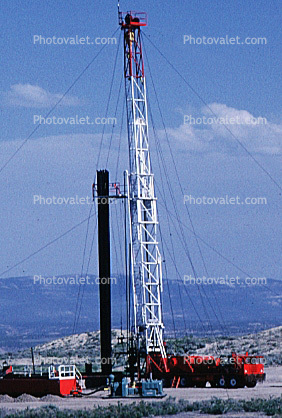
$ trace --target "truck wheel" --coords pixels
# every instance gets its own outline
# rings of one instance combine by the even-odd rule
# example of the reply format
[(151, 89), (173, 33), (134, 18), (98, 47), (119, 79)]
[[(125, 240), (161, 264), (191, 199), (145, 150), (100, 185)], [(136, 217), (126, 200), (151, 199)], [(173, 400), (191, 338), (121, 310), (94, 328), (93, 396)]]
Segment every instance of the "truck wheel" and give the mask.
[(197, 382), (196, 385), (197, 388), (205, 388), (206, 386), (206, 382)]
[(229, 387), (232, 388), (237, 388), (238, 386), (238, 382), (236, 377), (231, 377), (229, 380)]
[(162, 379), (163, 383), (163, 387), (165, 388), (169, 388), (170, 386), (170, 380), (168, 379)]
[(223, 377), (219, 379), (218, 383), (218, 387), (223, 388), (225, 388), (226, 384), (225, 380)]
[(249, 388), (254, 388), (255, 387), (257, 382), (255, 380), (254, 382), (250, 382), (246, 383), (246, 386)]

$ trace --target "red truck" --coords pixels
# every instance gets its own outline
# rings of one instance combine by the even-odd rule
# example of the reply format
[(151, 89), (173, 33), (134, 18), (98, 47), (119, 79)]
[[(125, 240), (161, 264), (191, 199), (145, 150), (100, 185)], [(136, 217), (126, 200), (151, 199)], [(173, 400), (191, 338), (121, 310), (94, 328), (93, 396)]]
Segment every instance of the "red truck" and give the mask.
[(223, 388), (232, 388), (255, 387), (257, 382), (263, 382), (265, 379), (263, 356), (251, 356), (247, 354), (239, 354), (233, 353), (229, 356), (224, 357), (202, 356), (193, 355), (181, 356), (168, 356), (168, 358), (164, 359), (157, 355), (151, 356), (147, 356), (147, 375), (152, 375), (154, 379), (162, 379), (165, 387), (205, 387), (208, 382), (212, 387)]

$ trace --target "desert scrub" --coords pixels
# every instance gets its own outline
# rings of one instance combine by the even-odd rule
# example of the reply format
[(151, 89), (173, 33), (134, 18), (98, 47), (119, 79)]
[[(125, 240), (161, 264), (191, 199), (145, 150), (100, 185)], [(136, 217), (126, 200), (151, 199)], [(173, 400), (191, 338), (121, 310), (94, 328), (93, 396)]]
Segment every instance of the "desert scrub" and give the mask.
[(91, 410), (79, 410), (75, 411), (67, 410), (60, 410), (56, 407), (52, 405), (42, 407), (38, 409), (30, 409), (12, 414), (5, 415), (12, 418), (24, 418), (22, 417), (41, 418), (82, 418), (86, 417), (93, 418), (135, 418), (150, 417), (160, 415), (172, 415), (183, 412), (192, 412), (192, 411), (214, 415), (221, 415), (230, 412), (262, 412), (266, 415), (271, 416), (282, 416), (282, 411), (281, 404), (282, 398), (258, 399), (253, 399), (249, 401), (241, 400), (223, 400), (215, 398), (207, 401), (196, 402), (190, 403), (184, 400), (176, 401), (171, 397), (162, 402), (146, 402), (142, 401), (124, 405), (121, 401), (117, 405), (113, 405), (106, 407), (96, 407)]

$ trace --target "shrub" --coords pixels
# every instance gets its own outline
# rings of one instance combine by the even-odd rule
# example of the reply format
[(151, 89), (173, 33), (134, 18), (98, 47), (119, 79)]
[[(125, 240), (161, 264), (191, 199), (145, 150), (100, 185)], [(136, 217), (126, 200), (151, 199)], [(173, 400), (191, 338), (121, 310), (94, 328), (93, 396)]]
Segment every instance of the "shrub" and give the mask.
[[(120, 402), (116, 405), (112, 405), (105, 407), (96, 407), (91, 410), (61, 410), (56, 407), (51, 405), (42, 407), (38, 409), (30, 409), (28, 408), (22, 411), (7, 415), (12, 418), (24, 418), (22, 417), (41, 418), (87, 418), (138, 418), (155, 416), (160, 415), (173, 415), (178, 413), (196, 411), (207, 414), (218, 415), (226, 414), (228, 412), (262, 412), (269, 416), (274, 416), (282, 415), (281, 398), (243, 400), (234, 400), (230, 399), (226, 400), (215, 398), (205, 401), (189, 403), (188, 401), (182, 400), (176, 401), (172, 397), (160, 402), (146, 402), (142, 401), (129, 404), (124, 404)], [(1, 415), (0, 409), (0, 417), (6, 415)]]

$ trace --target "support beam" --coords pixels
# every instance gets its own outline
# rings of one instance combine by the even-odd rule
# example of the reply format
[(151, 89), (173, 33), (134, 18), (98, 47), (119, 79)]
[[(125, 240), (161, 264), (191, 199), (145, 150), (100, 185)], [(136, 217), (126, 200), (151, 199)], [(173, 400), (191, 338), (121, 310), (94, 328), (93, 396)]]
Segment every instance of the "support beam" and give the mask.
[(101, 355), (101, 364), (102, 374), (107, 375), (112, 374), (112, 362), (111, 358), (112, 354), (111, 343), (111, 289), (110, 256), (110, 236), (109, 213), (109, 172), (106, 170), (97, 171), (98, 212), (98, 240), (99, 262), (99, 283), (100, 305), (100, 333)]

